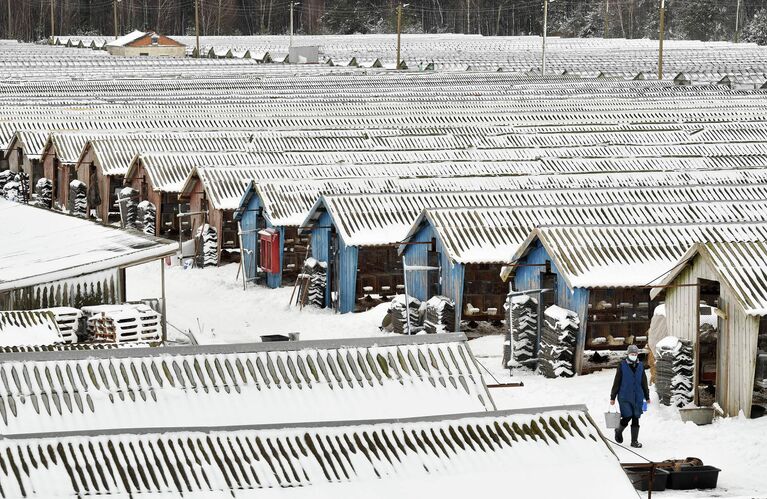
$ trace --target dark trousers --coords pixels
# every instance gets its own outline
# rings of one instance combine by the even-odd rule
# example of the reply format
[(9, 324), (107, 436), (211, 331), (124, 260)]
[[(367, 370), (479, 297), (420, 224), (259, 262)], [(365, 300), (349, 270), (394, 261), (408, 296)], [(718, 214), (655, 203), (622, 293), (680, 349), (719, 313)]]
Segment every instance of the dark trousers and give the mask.
[(621, 417), (620, 422), (620, 426), (624, 427), (628, 426), (629, 421), (631, 421), (633, 427), (639, 427), (639, 417)]

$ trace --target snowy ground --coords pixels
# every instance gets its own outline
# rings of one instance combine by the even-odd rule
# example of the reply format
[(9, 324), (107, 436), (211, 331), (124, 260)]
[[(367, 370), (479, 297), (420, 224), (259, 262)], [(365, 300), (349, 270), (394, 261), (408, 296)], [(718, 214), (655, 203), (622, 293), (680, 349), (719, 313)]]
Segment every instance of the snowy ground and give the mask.
[[(186, 270), (176, 267), (166, 269), (166, 290), (169, 322), (179, 328), (192, 331), (200, 343), (256, 342), (262, 334), (301, 332), (301, 339), (318, 339), (348, 337), (366, 337), (381, 334), (378, 328), (386, 309), (385, 305), (362, 314), (338, 315), (328, 311), (305, 308), (302, 312), (288, 306), (291, 288), (272, 290), (251, 286), (244, 292), (240, 281), (236, 280), (237, 265), (231, 264), (217, 269)], [(701, 427), (681, 422), (675, 409), (658, 405), (655, 400), (641, 420), (640, 439), (644, 445), (639, 454), (657, 461), (695, 456), (723, 470), (719, 478), (719, 487), (713, 491), (667, 492), (653, 494), (667, 499), (696, 497), (767, 498), (767, 417), (755, 420), (736, 418), (717, 420), (713, 425)], [(502, 337), (494, 336), (471, 341), (472, 351), (498, 382), (521, 381), (525, 387), (493, 389), (492, 393), (499, 409), (504, 409), (571, 404), (586, 404), (597, 424), (602, 424), (614, 372), (610, 371), (568, 379), (549, 380), (525, 370), (515, 370), (512, 375), (501, 367)], [(159, 268), (157, 263), (128, 270), (128, 298), (158, 296)], [(616, 452), (622, 462), (641, 462), (641, 458), (617, 447)], [(494, 378), (485, 372), (487, 383), (494, 383)]]

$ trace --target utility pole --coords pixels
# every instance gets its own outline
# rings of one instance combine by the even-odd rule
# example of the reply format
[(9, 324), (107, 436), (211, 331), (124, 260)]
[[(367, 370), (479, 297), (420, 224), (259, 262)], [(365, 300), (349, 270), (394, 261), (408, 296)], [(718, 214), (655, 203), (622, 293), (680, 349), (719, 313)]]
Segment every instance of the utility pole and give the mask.
[(50, 12), (51, 20), (50, 18), (51, 30), (51, 44), (55, 43), (54, 42), (55, 30), (55, 0), (50, 0), (50, 6), (51, 14)]
[(466, 34), (469, 34), (470, 32), (470, 0), (467, 0), (467, 21)]
[(545, 77), (546, 67), (546, 51), (547, 29), (547, 24), (548, 6), (549, 0), (544, 0), (544, 18), (542, 38), (542, 52), (541, 75)]
[(499, 36), (500, 25), (502, 6), (503, 5), (498, 5), (498, 10), (496, 24), (495, 36)]
[(609, 0), (605, 0), (605, 5), (604, 26), (604, 34), (603, 38), (606, 39), (610, 36), (608, 36), (609, 30)]
[(661, 80), (663, 79), (663, 46), (665, 26), (665, 0), (661, 0), (659, 12), (659, 47), (658, 70), (658, 79)]
[(401, 66), (401, 26), (402, 14), (403, 8), (407, 7), (409, 4), (402, 5), (401, 1), (397, 7), (397, 44), (396, 53), (395, 70), (400, 70)]
[(114, 38), (117, 39), (119, 35), (118, 25), (117, 6), (117, 0), (113, 0), (113, 10), (114, 32)]
[(195, 25), (196, 47), (196, 58), (200, 58), (199, 30), (199, 0), (195, 0)]
[(735, 27), (734, 42), (737, 43), (739, 42), (739, 22), (740, 14), (741, 0), (737, 0), (736, 8)]

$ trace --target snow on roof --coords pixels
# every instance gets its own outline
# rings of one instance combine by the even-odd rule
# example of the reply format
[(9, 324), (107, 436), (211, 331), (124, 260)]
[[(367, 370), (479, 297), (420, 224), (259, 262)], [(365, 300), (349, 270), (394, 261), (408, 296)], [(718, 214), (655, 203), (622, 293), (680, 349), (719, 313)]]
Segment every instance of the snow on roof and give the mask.
[(120, 47), (125, 46), (142, 38), (147, 35), (152, 34), (149, 32), (144, 32), (139, 30), (135, 30), (132, 32), (127, 34), (110, 41), (106, 43), (107, 46), (112, 47)]
[[(161, 427), (169, 424), (187, 427), (201, 427), (407, 417), (493, 410), (494, 405), (478, 367), (462, 334), (424, 336), (208, 346), (140, 348), (121, 350), (24, 353), (0, 356), (0, 373), (8, 377), (30, 379), (34, 392), (51, 400), (67, 400), (54, 406), (36, 403), (27, 396), (27, 387), (0, 385), (1, 434), (7, 434)], [(54, 383), (41, 382), (47, 372), (72, 373)]]
[(0, 292), (88, 274), (107, 269), (129, 266), (142, 262), (161, 258), (176, 252), (177, 244), (162, 239), (98, 224), (90, 221), (35, 207), (0, 199), (0, 224), (4, 231), (3, 243), (0, 247)]
[(522, 190), (408, 193), (329, 195), (320, 198), (302, 223), (301, 227), (310, 227), (322, 211), (328, 212), (338, 233), (348, 246), (384, 245), (403, 241), (409, 234), (415, 221), (424, 209), (456, 207), (502, 207), (517, 206), (521, 207), (540, 206), (616, 204), (700, 202), (767, 199), (767, 185), (732, 186), (728, 185), (694, 185), (661, 187), (605, 189)]
[(30, 435), (0, 439), (0, 452), (13, 464), (0, 468), (5, 495), (48, 498), (97, 494), (121, 496), (206, 497), (218, 496), (291, 498), (360, 497), (379, 499), (398, 497), (490, 497), (504, 490), (517, 490), (524, 495), (534, 490), (536, 496), (584, 499), (593, 497), (636, 498), (636, 492), (583, 405), (408, 419), (289, 425), (126, 431), (60, 435)]
[[(670, 285), (685, 267), (684, 262), (688, 262), (698, 255), (704, 258), (718, 274), (721, 281), (730, 288), (747, 315), (758, 316), (767, 316), (767, 241), (760, 240), (756, 241), (701, 242), (694, 245), (680, 258), (678, 263), (670, 273), (665, 276), (659, 285)], [(653, 296), (658, 294), (660, 288), (656, 288), (652, 290)]]
[(51, 345), (63, 342), (63, 338), (52, 312), (44, 311), (0, 311), (0, 346), (5, 348), (12, 347)]
[[(767, 202), (757, 201), (750, 202), (727, 201), (719, 202), (609, 205), (544, 206), (483, 208), (438, 208), (425, 210), (414, 223), (405, 241), (409, 241), (426, 224), (436, 232), (443, 247), (455, 263), (507, 263), (534, 228), (550, 225), (623, 225), (691, 224), (704, 220), (709, 223), (746, 222), (759, 222), (767, 220)], [(400, 254), (413, 246), (401, 245)]]
[(696, 243), (709, 242), (767, 242), (767, 224), (762, 223), (734, 224), (709, 224), (633, 226), (542, 227), (534, 230), (513, 256), (513, 261), (519, 261), (539, 240), (569, 287), (632, 287), (658, 284), (669, 272), (673, 271), (681, 257)]

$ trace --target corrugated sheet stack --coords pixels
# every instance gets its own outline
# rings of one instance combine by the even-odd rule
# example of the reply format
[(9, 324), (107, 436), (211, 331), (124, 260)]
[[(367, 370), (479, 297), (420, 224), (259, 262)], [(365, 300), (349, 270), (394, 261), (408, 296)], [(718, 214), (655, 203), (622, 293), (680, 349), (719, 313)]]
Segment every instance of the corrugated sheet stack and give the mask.
[(151, 235), (155, 235), (156, 219), (156, 209), (154, 205), (148, 201), (145, 200), (137, 204), (137, 218), (141, 223), (141, 230), (146, 234)]
[(512, 350), (513, 360), (519, 363), (525, 363), (531, 361), (534, 357), (534, 352), (537, 334), (537, 326), (538, 318), (537, 301), (533, 298), (527, 295), (520, 295), (512, 298), (510, 311), (511, 325)]
[(44, 208), (51, 208), (52, 204), (53, 188), (52, 181), (46, 178), (42, 178), (37, 181), (35, 190), (36, 198), (36, 202), (37, 206)]
[[(423, 328), (420, 319), (420, 313), (421, 303), (418, 299), (404, 295), (396, 295), (392, 300), (390, 305), (389, 312), (392, 327), (394, 332), (400, 334), (404, 334), (420, 332)], [(410, 323), (410, 330), (408, 330), (408, 314)]]
[(218, 245), (218, 235), (215, 228), (208, 224), (205, 224), (197, 230), (197, 239), (201, 242), (202, 250), (198, 256), (197, 266), (201, 268), (208, 266), (216, 266), (218, 263), (218, 253), (217, 249)]
[(303, 274), (308, 276), (309, 280), (307, 296), (307, 303), (320, 308), (324, 307), (327, 282), (327, 264), (319, 261), (313, 258), (307, 258), (304, 263)]
[(693, 352), (691, 342), (686, 340), (680, 340), (680, 345), (674, 356), (673, 365), (673, 375), (670, 386), (671, 392), (670, 404), (677, 407), (683, 407), (691, 403), (693, 399), (693, 373), (694, 369), (693, 358)]
[(576, 342), (579, 326), (579, 319), (576, 313), (553, 305), (545, 309), (538, 361), (538, 369), (545, 376), (550, 378), (561, 377), (572, 377), (574, 373), (574, 362)]
[(72, 214), (76, 216), (85, 217), (87, 210), (87, 188), (85, 184), (78, 180), (74, 180), (70, 183), (69, 200), (69, 209)]
[(430, 334), (448, 332), (454, 332), (456, 327), (455, 322), (455, 306), (452, 300), (442, 295), (438, 295), (430, 298), (426, 303), (424, 326), (425, 331)]

